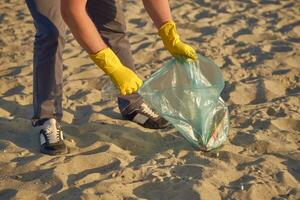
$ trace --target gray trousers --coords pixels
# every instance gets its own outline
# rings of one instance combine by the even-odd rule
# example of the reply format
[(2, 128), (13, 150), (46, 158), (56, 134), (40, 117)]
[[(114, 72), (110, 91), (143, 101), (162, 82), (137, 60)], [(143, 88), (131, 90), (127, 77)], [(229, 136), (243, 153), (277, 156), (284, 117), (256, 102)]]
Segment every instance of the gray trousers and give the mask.
[[(62, 92), (63, 70), (62, 53), (64, 46), (64, 38), (66, 30), (66, 26), (60, 14), (60, 0), (26, 0), (26, 3), (34, 20), (36, 31), (34, 46), (33, 71), (33, 101), (34, 113), (33, 120), (48, 118), (56, 118), (59, 122), (62, 117)], [(118, 56), (124, 65), (134, 70), (134, 65), (130, 49), (130, 45), (125, 33), (126, 29), (125, 25), (124, 16), (119, 0), (88, 0), (87, 5), (87, 10), (89, 15), (95, 24), (103, 39), (113, 50)], [(125, 101), (121, 102), (135, 102), (139, 97), (135, 94), (122, 97)]]

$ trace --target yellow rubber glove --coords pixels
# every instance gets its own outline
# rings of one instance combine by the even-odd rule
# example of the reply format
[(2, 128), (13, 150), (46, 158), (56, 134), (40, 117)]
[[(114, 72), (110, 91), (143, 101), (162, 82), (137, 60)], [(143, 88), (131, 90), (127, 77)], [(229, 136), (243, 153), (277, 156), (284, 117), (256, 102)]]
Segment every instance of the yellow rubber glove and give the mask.
[(175, 23), (172, 21), (170, 21), (166, 23), (159, 28), (158, 32), (163, 42), (165, 47), (174, 57), (179, 56), (183, 56), (195, 60), (197, 59), (197, 55), (195, 50), (190, 46), (186, 44), (181, 41), (179, 35), (177, 34), (176, 27)]
[(122, 95), (127, 95), (132, 93), (136, 91), (140, 88), (142, 84), (142, 80), (130, 69), (124, 66), (119, 59), (115, 53), (109, 48), (105, 48), (97, 53), (98, 54), (91, 54), (90, 57), (107, 75), (109, 75), (112, 80)]

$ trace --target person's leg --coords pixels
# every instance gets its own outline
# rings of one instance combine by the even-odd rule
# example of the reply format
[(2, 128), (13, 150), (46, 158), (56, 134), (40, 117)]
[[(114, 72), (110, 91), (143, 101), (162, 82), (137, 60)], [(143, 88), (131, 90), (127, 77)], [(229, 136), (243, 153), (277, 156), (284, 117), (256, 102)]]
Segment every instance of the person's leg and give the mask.
[(36, 28), (36, 32), (34, 46), (33, 71), (33, 99), (34, 115), (32, 119), (32, 124), (39, 132), (41, 152), (50, 155), (63, 154), (67, 152), (67, 148), (63, 140), (63, 133), (60, 126), (60, 122), (62, 117), (62, 68), (62, 52), (64, 45), (64, 38), (66, 27), (62, 19), (60, 12), (60, 0), (52, 0), (48, 1), (44, 0), (26, 0), (27, 5), (34, 20), (34, 24)]
[[(130, 48), (130, 44), (128, 39), (126, 35), (126, 26), (125, 19), (123, 11), (121, 4), (121, 0), (88, 0), (87, 6), (87, 10), (89, 15), (95, 24), (103, 39), (106, 43), (117, 55), (120, 59), (123, 64), (128, 67), (135, 71), (133, 59)], [(139, 94), (132, 94), (131, 95), (121, 96), (118, 97), (118, 104), (121, 114), (124, 118), (138, 123), (147, 128), (163, 128), (168, 126), (168, 122), (162, 118), (147, 106), (143, 101)]]
[(64, 37), (66, 29), (66, 26), (60, 14), (60, 0), (53, 0), (49, 1), (41, 0), (25, 0), (34, 20), (36, 31), (34, 46), (33, 72), (33, 99), (34, 113), (33, 120), (48, 118), (54, 118), (60, 121), (62, 117), (62, 79), (63, 81), (62, 72), (62, 52), (64, 45)]

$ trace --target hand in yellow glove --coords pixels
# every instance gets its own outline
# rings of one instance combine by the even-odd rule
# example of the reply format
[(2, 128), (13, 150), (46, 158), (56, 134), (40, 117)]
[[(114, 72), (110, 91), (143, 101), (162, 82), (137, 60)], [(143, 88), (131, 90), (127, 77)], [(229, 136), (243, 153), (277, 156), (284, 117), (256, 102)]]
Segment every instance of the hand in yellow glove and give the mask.
[(195, 60), (197, 59), (197, 55), (195, 50), (190, 46), (186, 44), (181, 41), (179, 35), (177, 34), (176, 27), (175, 23), (173, 21), (169, 21), (160, 27), (158, 32), (163, 42), (165, 47), (174, 57), (178, 56), (182, 56)]
[(131, 70), (123, 65), (113, 51), (109, 48), (105, 48), (97, 53), (98, 54), (90, 55), (90, 56), (93, 61), (108, 75), (109, 75), (112, 80), (122, 95), (127, 95), (137, 91), (142, 84), (142, 80)]

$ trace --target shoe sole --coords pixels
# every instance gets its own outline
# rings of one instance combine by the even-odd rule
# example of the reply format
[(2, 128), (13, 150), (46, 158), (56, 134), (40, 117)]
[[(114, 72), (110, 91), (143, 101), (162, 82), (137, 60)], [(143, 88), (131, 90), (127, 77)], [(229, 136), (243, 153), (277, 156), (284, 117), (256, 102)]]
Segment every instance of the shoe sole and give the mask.
[(61, 150), (49, 151), (42, 148), (40, 150), (41, 153), (52, 156), (61, 155), (67, 154), (69, 152), (68, 148)]

